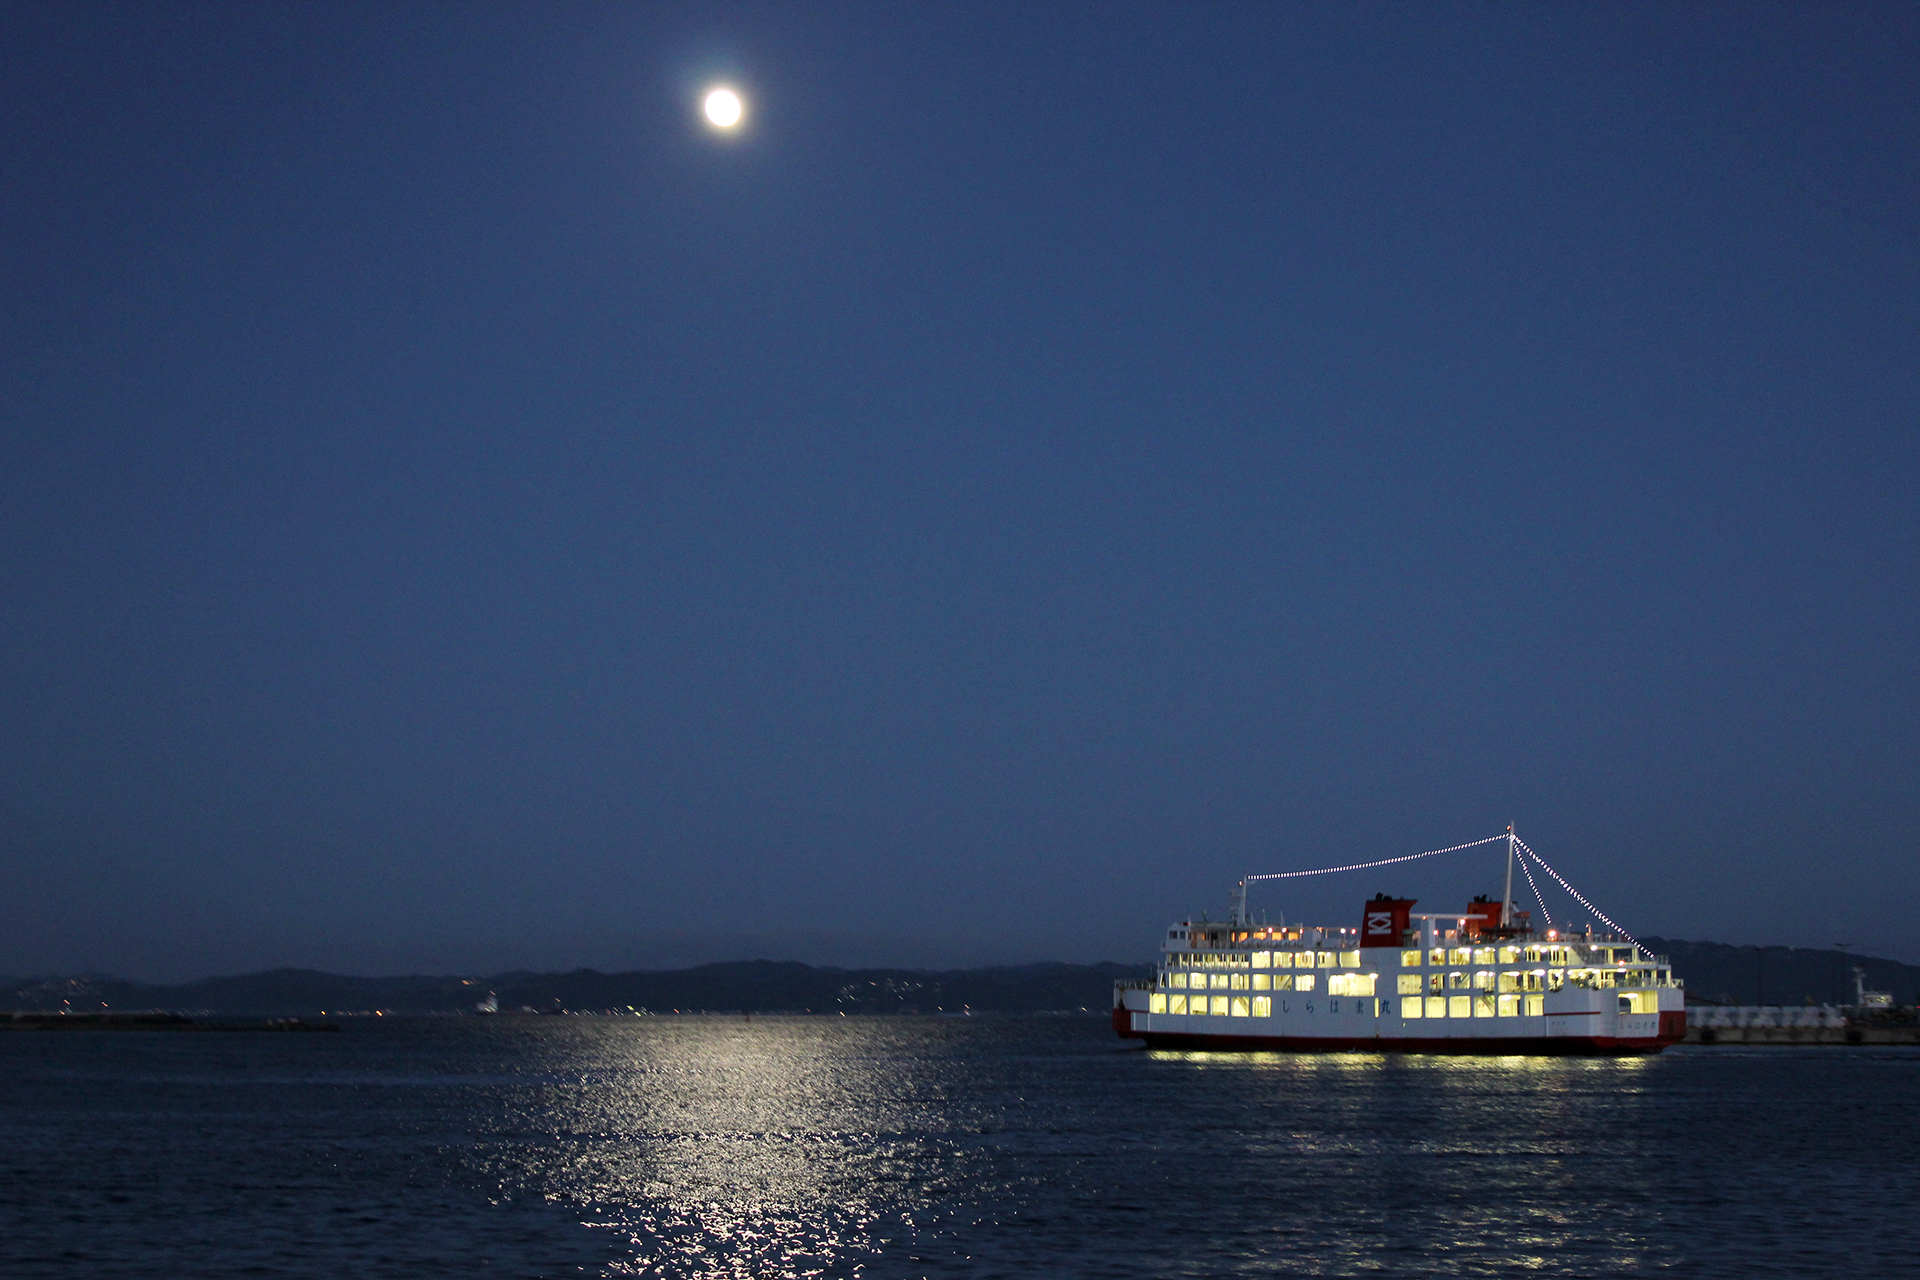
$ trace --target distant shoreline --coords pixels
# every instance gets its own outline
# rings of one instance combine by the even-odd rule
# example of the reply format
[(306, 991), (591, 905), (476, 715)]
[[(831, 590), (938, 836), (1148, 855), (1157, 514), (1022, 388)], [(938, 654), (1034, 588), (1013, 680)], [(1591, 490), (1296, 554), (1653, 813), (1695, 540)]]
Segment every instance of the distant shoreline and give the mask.
[[(306, 1017), (385, 1014), (473, 1013), (489, 997), (501, 1013), (530, 1012), (908, 1013), (912, 1014), (1106, 1012), (1114, 982), (1147, 977), (1150, 965), (1042, 963), (947, 970), (819, 967), (793, 961), (749, 960), (708, 964), (682, 969), (604, 973), (586, 968), (562, 973), (508, 972), (487, 977), (414, 975), (367, 978), (291, 968), (175, 984), (148, 984), (95, 975), (0, 981), (0, 1008), (42, 1012), (183, 1011), (206, 1017)], [(1920, 1002), (1920, 966), (1833, 950), (1749, 947), (1648, 937), (1642, 942), (1655, 953), (1669, 955), (1694, 1004), (1761, 1005), (1845, 1004), (1851, 995), (1853, 965), (1864, 969), (1869, 987), (1890, 992), (1901, 1006)]]

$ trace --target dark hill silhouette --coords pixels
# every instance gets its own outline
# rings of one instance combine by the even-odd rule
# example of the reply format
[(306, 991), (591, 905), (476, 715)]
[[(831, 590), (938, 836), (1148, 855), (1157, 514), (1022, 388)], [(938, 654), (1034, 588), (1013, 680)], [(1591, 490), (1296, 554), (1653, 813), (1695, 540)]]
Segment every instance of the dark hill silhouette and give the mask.
[(1671, 957), (1676, 975), (1685, 979), (1690, 1001), (1745, 1005), (1849, 1003), (1853, 1000), (1853, 965), (1865, 969), (1868, 988), (1889, 992), (1900, 1005), (1920, 1003), (1920, 966), (1832, 949), (1738, 946), (1720, 943), (1648, 938), (1641, 940), (1651, 951)]
[[(292, 968), (174, 985), (140, 984), (95, 974), (0, 984), (0, 1005), (24, 1009), (161, 1009), (229, 1016), (293, 1016), (379, 1010), (400, 1013), (469, 1012), (492, 991), (503, 1011), (521, 1009), (852, 1013), (1106, 1011), (1114, 980), (1146, 977), (1149, 966), (1049, 963), (946, 971), (820, 968), (796, 962), (751, 960), (664, 971), (538, 973), (519, 971), (480, 978), (437, 976), (355, 977)], [(1869, 988), (1890, 991), (1901, 1004), (1920, 1001), (1920, 967), (1833, 950), (1746, 947), (1647, 937), (1649, 949), (1670, 956), (1693, 1001), (1753, 1004), (1839, 1003), (1851, 999), (1853, 964), (1866, 969)]]
[(614, 1010), (893, 1013), (980, 1012), (1107, 1011), (1114, 980), (1148, 976), (1147, 966), (1042, 964), (945, 971), (818, 968), (800, 963), (756, 960), (705, 965), (685, 970), (603, 973), (590, 969), (548, 974), (513, 972), (482, 978), (419, 976), (363, 978), (289, 969), (175, 985), (149, 985), (98, 976), (19, 982), (0, 1001), (22, 1009), (170, 1009), (222, 1015), (299, 1015), (376, 1010), (398, 1013), (471, 1012), (491, 991), (502, 1009)]

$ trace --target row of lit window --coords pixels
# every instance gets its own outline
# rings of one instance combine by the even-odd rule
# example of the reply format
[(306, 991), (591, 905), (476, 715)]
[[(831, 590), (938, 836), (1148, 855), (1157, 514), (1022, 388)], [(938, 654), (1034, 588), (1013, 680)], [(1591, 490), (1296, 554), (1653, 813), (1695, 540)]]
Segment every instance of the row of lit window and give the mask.
[(1351, 935), (1356, 931), (1349, 929), (1316, 929), (1299, 927), (1267, 926), (1246, 931), (1237, 931), (1227, 935), (1196, 930), (1191, 932), (1177, 928), (1169, 930), (1169, 937), (1175, 939), (1186, 937), (1196, 945), (1202, 945), (1205, 939), (1221, 940), (1230, 938), (1231, 944), (1237, 945), (1252, 942), (1300, 942), (1308, 932), (1323, 936), (1328, 934)]
[(1402, 995), (1416, 995), (1425, 992), (1439, 993), (1445, 990), (1469, 990), (1511, 992), (1558, 990), (1564, 982), (1563, 970), (1510, 971), (1498, 972), (1482, 970), (1470, 974), (1463, 971), (1427, 974), (1402, 974), (1397, 977), (1397, 992)]
[(1270, 996), (1244, 997), (1165, 994), (1155, 992), (1149, 995), (1149, 1013), (1205, 1014), (1246, 1017), (1270, 1017), (1272, 1013), (1272, 1001)]
[(1432, 967), (1508, 964), (1524, 963), (1553, 965), (1563, 967), (1580, 963), (1580, 959), (1572, 948), (1540, 945), (1518, 946), (1436, 948), (1424, 954), (1418, 949), (1402, 950), (1401, 967), (1416, 968), (1425, 964)]
[[(1212, 996), (1154, 993), (1149, 996), (1149, 1013), (1162, 1013), (1265, 1018), (1272, 1016), (1272, 996)], [(1354, 1001), (1352, 1013), (1368, 1013), (1373, 1011), (1373, 1001)], [(1337, 1000), (1329, 1003), (1329, 1012), (1337, 1012), (1339, 1008)]]
[[(1412, 998), (1402, 1001), (1401, 1015), (1407, 1019), (1537, 1016), (1544, 1015), (1544, 995), (1513, 994), (1496, 996), (1470, 995)], [(1191, 995), (1155, 992), (1149, 995), (1148, 1013), (1189, 1014), (1218, 1016), (1271, 1017), (1273, 999), (1269, 996)], [(1373, 1007), (1370, 999), (1363, 1008), (1371, 1012)], [(1390, 1007), (1382, 1007), (1381, 1012), (1391, 1012)], [(1330, 996), (1343, 994), (1329, 991)]]
[[(1401, 1002), (1401, 1017), (1411, 1020), (1420, 1019), (1544, 1016), (1544, 994), (1488, 994), (1413, 996)], [(1201, 1014), (1214, 1016), (1265, 1017), (1272, 1016), (1272, 996), (1211, 995), (1154, 992), (1149, 994), (1148, 1013)], [(1620, 996), (1620, 1013), (1657, 1013), (1657, 993), (1647, 992)], [(1371, 990), (1333, 990), (1330, 985), (1328, 996), (1371, 996)], [(1390, 1002), (1384, 1002), (1379, 1012), (1391, 1013)], [(1337, 975), (1332, 981), (1339, 982), (1344, 975)], [(1371, 1001), (1363, 1008), (1372, 1011)]]
[[(1189, 973), (1174, 971), (1165, 976), (1164, 987), (1175, 990), (1191, 989), (1277, 991), (1314, 991), (1319, 975), (1309, 973), (1301, 974)], [(1326, 990), (1333, 995), (1373, 995), (1377, 979), (1376, 974), (1334, 973), (1326, 976)]]
[(1407, 1019), (1488, 1017), (1539, 1016), (1544, 1013), (1544, 995), (1504, 994), (1500, 995), (1470, 995), (1430, 996), (1406, 999), (1402, 1003), (1402, 1016)]
[(1248, 968), (1252, 969), (1295, 968), (1358, 968), (1362, 962), (1359, 950), (1333, 951), (1272, 952), (1268, 951), (1176, 953), (1169, 957), (1169, 965), (1181, 968)]

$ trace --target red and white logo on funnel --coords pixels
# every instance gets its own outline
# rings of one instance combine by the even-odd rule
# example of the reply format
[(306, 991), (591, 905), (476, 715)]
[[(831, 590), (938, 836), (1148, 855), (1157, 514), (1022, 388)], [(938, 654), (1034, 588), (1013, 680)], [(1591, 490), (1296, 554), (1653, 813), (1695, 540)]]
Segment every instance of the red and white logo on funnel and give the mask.
[(1410, 911), (1416, 900), (1389, 899), (1382, 895), (1366, 903), (1363, 912), (1363, 924), (1360, 946), (1399, 946), (1410, 923)]

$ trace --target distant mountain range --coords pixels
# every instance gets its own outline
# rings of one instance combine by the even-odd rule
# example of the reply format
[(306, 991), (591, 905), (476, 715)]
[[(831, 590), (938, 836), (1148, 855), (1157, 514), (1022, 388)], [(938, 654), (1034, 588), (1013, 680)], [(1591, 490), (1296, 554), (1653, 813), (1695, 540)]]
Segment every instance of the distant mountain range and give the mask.
[[(502, 1011), (731, 1011), (871, 1014), (883, 1013), (1107, 1011), (1114, 980), (1147, 977), (1150, 966), (1041, 964), (941, 971), (819, 968), (795, 962), (755, 960), (666, 971), (537, 973), (513, 972), (482, 978), (416, 976), (365, 978), (289, 969), (175, 985), (143, 984), (94, 975), (26, 980), (0, 979), (0, 1006), (22, 1009), (161, 1009), (221, 1016), (294, 1016), (382, 1011), (396, 1014), (470, 1012), (491, 994)], [(1732, 1004), (1842, 1003), (1852, 1000), (1852, 966), (1865, 968), (1869, 988), (1891, 992), (1900, 1004), (1920, 1003), (1920, 966), (1832, 950), (1740, 946), (1646, 937), (1649, 950), (1670, 956), (1693, 1001)]]
[(306, 1015), (383, 1010), (392, 1013), (471, 1012), (491, 994), (502, 1011), (723, 1011), (849, 1013), (1108, 1011), (1115, 979), (1148, 977), (1148, 966), (1043, 964), (948, 971), (818, 968), (797, 962), (755, 961), (710, 964), (685, 970), (606, 973), (588, 970), (548, 974), (515, 972), (480, 978), (414, 976), (365, 978), (289, 969), (175, 985), (149, 985), (93, 975), (7, 983), (0, 1004), (21, 1009), (162, 1009), (227, 1016)]
[(1889, 992), (1902, 1005), (1920, 1004), (1920, 966), (1832, 949), (1805, 949), (1779, 946), (1757, 947), (1648, 937), (1640, 940), (1651, 952), (1670, 956), (1676, 975), (1685, 980), (1689, 1001), (1732, 1005), (1835, 1004), (1852, 1003), (1854, 996), (1853, 966), (1865, 969), (1867, 989)]

